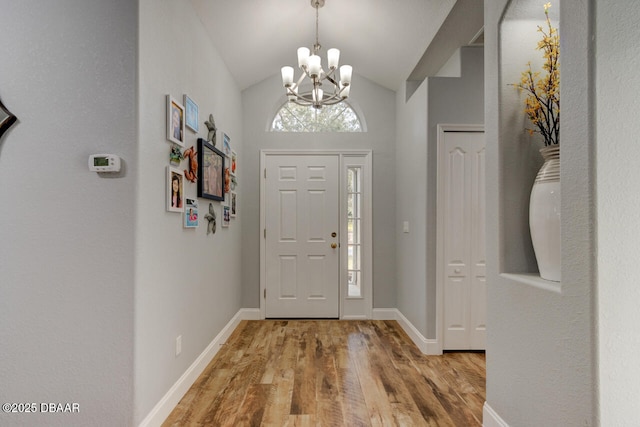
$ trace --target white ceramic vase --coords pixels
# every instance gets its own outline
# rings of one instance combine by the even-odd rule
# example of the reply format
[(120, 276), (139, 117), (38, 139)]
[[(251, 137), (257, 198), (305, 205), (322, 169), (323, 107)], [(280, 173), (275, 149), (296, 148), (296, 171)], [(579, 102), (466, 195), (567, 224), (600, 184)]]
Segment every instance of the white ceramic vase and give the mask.
[(531, 236), (541, 278), (547, 280), (558, 282), (561, 280), (561, 253), (560, 224), (561, 218), (560, 203), (561, 199), (560, 186), (560, 145), (551, 145), (540, 150), (545, 161), (537, 174), (530, 197), (529, 220)]

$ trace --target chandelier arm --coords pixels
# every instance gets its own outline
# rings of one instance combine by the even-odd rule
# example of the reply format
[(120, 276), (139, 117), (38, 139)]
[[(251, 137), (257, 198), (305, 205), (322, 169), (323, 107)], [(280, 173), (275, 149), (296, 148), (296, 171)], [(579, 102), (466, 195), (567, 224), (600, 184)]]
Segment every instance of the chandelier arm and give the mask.
[(314, 103), (313, 99), (312, 92), (304, 92), (306, 93), (298, 94), (296, 99), (301, 100), (304, 102)]
[(328, 75), (327, 74), (325, 78), (329, 81), (337, 88), (339, 88), (339, 83), (330, 76)]
[(301, 84), (305, 77), (306, 76), (307, 76), (306, 72), (303, 72), (298, 80), (295, 85), (295, 87), (299, 88)]
[(312, 106), (314, 104), (311, 102), (309, 102), (305, 100), (296, 99), (291, 101), (292, 102), (298, 105), (308, 107), (308, 106)]
[(336, 92), (327, 95), (330, 95), (326, 97), (323, 99), (323, 103), (325, 100), (340, 99), (341, 101), (341, 97), (339, 97), (339, 93), (334, 93)]
[(332, 105), (337, 104), (344, 101), (340, 98), (338, 99), (324, 99), (322, 103), (322, 105)]
[(329, 69), (329, 72), (324, 72), (324, 70), (322, 70), (322, 74), (323, 74), (321, 78), (322, 79), (332, 78), (335, 73), (336, 75), (336, 68), (333, 68)]

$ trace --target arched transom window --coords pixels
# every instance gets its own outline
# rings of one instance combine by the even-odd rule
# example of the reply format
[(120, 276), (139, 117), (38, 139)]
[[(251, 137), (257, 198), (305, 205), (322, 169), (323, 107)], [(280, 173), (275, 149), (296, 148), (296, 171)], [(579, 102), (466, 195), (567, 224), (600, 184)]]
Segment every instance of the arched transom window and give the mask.
[(271, 131), (278, 132), (362, 132), (363, 128), (360, 120), (354, 109), (344, 101), (340, 103), (328, 106), (324, 106), (320, 109), (316, 109), (311, 106), (301, 106), (291, 102), (285, 102), (277, 112), (271, 126)]

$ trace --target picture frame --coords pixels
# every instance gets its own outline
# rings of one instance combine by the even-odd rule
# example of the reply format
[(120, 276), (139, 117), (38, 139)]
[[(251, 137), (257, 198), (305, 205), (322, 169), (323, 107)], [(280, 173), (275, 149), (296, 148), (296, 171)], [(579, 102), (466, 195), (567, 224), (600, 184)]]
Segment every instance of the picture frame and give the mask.
[(231, 178), (229, 165), (224, 168), (224, 192), (227, 193), (231, 191)]
[(198, 106), (196, 102), (191, 99), (188, 95), (184, 94), (183, 97), (183, 101), (185, 109), (185, 126), (194, 132), (198, 132), (199, 127), (198, 122)]
[(171, 166), (167, 166), (167, 170), (166, 200), (167, 205), (166, 208), (168, 212), (183, 212), (184, 208), (184, 175), (183, 171)]
[(231, 152), (230, 169), (230, 173), (232, 176), (236, 176), (237, 162), (237, 154), (236, 152), (232, 150)]
[(184, 228), (197, 228), (198, 224), (198, 199), (185, 198), (185, 209), (183, 214), (184, 220)]
[(185, 107), (170, 95), (166, 95), (167, 132), (166, 139), (183, 147), (185, 146)]
[(0, 100), (0, 139), (4, 133), (17, 121), (17, 117), (10, 112), (4, 105)]
[(237, 193), (231, 190), (230, 195), (230, 214), (231, 218), (235, 218), (237, 214)]
[(223, 133), (223, 143), (222, 150), (225, 156), (229, 157), (231, 156), (231, 152), (230, 137), (225, 133)]
[(224, 179), (225, 161), (225, 157), (223, 153), (203, 138), (198, 138), (198, 162), (197, 193), (198, 197), (206, 198), (211, 200), (224, 201), (225, 191)]
[(222, 226), (223, 227), (229, 227), (230, 219), (230, 206), (222, 206), (223, 215)]

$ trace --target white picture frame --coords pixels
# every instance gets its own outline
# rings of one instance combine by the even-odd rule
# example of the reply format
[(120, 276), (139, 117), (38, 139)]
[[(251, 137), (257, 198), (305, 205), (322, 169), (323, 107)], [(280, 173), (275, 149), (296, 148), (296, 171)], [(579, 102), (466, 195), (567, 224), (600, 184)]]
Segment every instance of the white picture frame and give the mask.
[(234, 190), (229, 193), (230, 195), (230, 217), (232, 218), (236, 218), (237, 212), (237, 194)]
[(223, 205), (222, 208), (222, 227), (229, 227), (230, 219), (230, 206)]
[(185, 198), (185, 208), (183, 213), (184, 221), (184, 228), (198, 228), (198, 200), (190, 198)]
[(231, 150), (230, 163), (230, 172), (231, 176), (236, 176), (237, 164), (237, 153), (233, 150)]
[(183, 101), (185, 109), (185, 126), (191, 130), (197, 133), (199, 128), (198, 121), (198, 111), (199, 109), (197, 103), (187, 95), (185, 93), (183, 96)]
[(170, 95), (166, 95), (166, 111), (167, 119), (166, 117), (167, 140), (183, 147), (185, 146), (185, 107)]
[(171, 166), (167, 166), (166, 173), (166, 210), (170, 212), (184, 212), (184, 179), (185, 179), (183, 171)]
[(223, 137), (222, 152), (226, 155), (224, 156), (229, 157), (231, 156), (231, 152), (230, 137), (225, 133), (223, 133)]

